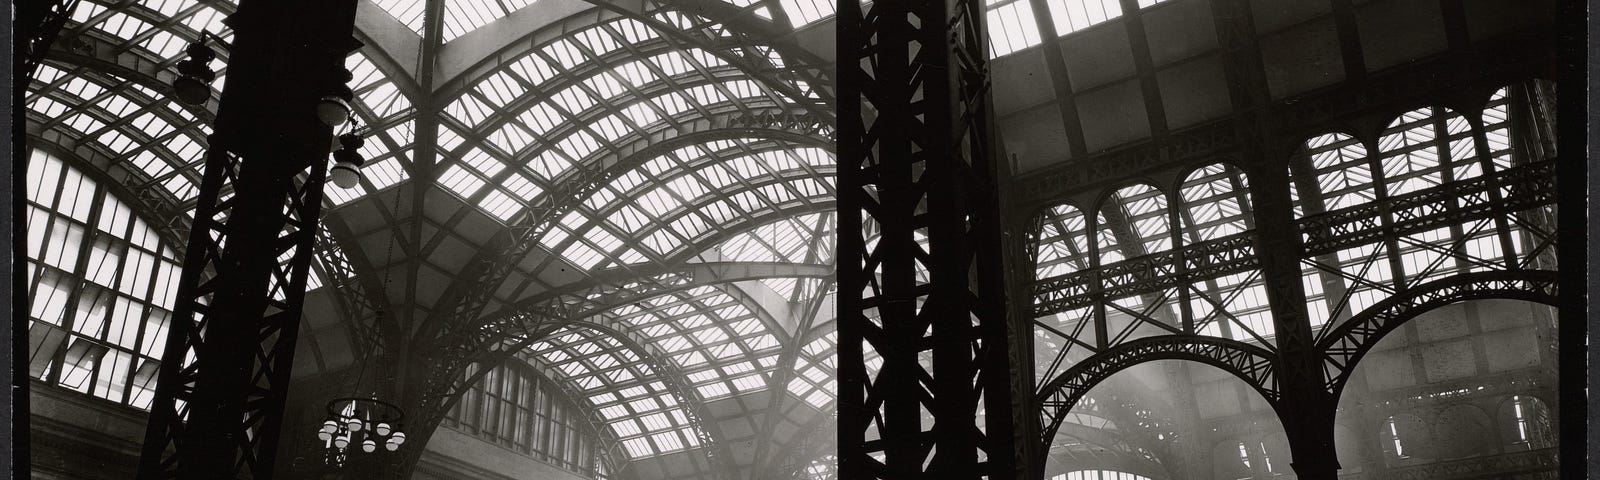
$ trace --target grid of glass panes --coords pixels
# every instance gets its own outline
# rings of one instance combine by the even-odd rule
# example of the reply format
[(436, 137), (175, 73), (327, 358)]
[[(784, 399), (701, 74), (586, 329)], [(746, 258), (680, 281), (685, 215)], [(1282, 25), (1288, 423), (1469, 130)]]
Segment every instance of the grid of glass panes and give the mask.
[[(1381, 133), (1378, 155), (1371, 155), (1356, 139), (1340, 134), (1323, 134), (1307, 140), (1304, 150), (1305, 171), (1293, 170), (1291, 174), (1313, 176), (1292, 182), (1296, 215), (1303, 216), (1359, 206), (1384, 197), (1396, 197), (1485, 174), (1485, 166), (1475, 144), (1472, 127), (1461, 114), (1443, 108), (1428, 107), (1407, 112), (1396, 119)], [(1302, 272), (1313, 324), (1335, 325), (1387, 297), (1403, 282), (1407, 286), (1442, 278), (1453, 273), (1504, 268), (1497, 262), (1508, 250), (1518, 255), (1526, 253), (1521, 229), (1512, 223), (1511, 245), (1503, 245), (1493, 219), (1472, 221), (1404, 236), (1397, 242), (1399, 269), (1392, 268), (1390, 245), (1380, 242), (1357, 246), (1303, 261)], [(1512, 166), (1506, 89), (1499, 90), (1482, 113), (1492, 169), (1498, 170)], [(1316, 195), (1305, 194), (1300, 184), (1317, 186)], [(1337, 276), (1319, 268), (1338, 268)], [(1344, 295), (1350, 299), (1341, 306)]]
[(991, 58), (1007, 55), (1040, 44), (1041, 37), (1034, 11), (1029, 0), (986, 0), (987, 14), (985, 28), (989, 38), (989, 52)]
[[(574, 471), (588, 472), (593, 466), (597, 441), (580, 426), (583, 414), (559, 399), (559, 387), (548, 384), (537, 376), (516, 368), (501, 366), (490, 370), (462, 396), (443, 420), (442, 425), (477, 437), (542, 461)], [(465, 375), (473, 375), (476, 364)]]
[(59, 386), (145, 410), (153, 400), (157, 372), (181, 269), (172, 246), (163, 241), (152, 227), (98, 183), (56, 157), (35, 150), (31, 153), (27, 176), (27, 255), (29, 308), (29, 376)]
[(836, 342), (836, 332), (830, 332), (807, 343), (796, 357), (794, 376), (787, 386), (787, 390), (794, 396), (803, 400), (818, 410), (823, 410), (835, 400), (837, 387), (835, 374), (837, 367)]
[(348, 84), (355, 93), (355, 100), (352, 104), (354, 119), (360, 122), (359, 127), (365, 141), (359, 152), (366, 161), (361, 170), (361, 183), (354, 188), (346, 189), (330, 186), (324, 190), (328, 200), (335, 206), (343, 205), (369, 194), (395, 185), (409, 178), (410, 150), (415, 144), (416, 110), (407, 96), (361, 52), (357, 51), (346, 57), (345, 66), (351, 73), (353, 78)]
[[(1184, 244), (1193, 244), (1244, 233), (1253, 228), (1253, 213), (1247, 176), (1235, 167), (1225, 164), (1212, 164), (1191, 173), (1180, 186), (1181, 205), (1179, 212)], [(1265, 282), (1258, 269), (1190, 283), (1190, 312), (1196, 324), (1197, 333), (1214, 336), (1227, 336), (1235, 340), (1258, 341), (1270, 338), (1275, 332), (1269, 305), (1266, 299)]]
[(636, 459), (697, 447), (700, 443), (699, 432), (691, 426), (684, 408), (660, 380), (651, 380), (658, 374), (640, 356), (610, 336), (582, 327), (567, 327), (530, 346), (526, 355), (539, 365), (549, 369), (551, 377), (570, 384), (572, 390), (585, 397), (621, 441), (629, 457)]
[(169, 97), (131, 81), (112, 78), (82, 67), (65, 71), (47, 64), (41, 65), (24, 101), (29, 111), (37, 115), (31, 120), (40, 130), (56, 130), (102, 147), (107, 154), (121, 158), (120, 165), (148, 176), (149, 188), (159, 188), (179, 200), (192, 199), (198, 192), (198, 166), (204, 155), (205, 136), (210, 133), (210, 128), (184, 107), (171, 101)]
[[(773, 221), (735, 235), (701, 256), (705, 258), (723, 261), (822, 264), (831, 262), (836, 216), (832, 211), (788, 217)], [(793, 302), (800, 302), (813, 298), (820, 293), (821, 280), (812, 278), (791, 278), (762, 278), (761, 283), (783, 298)]]
[[(680, 115), (701, 115), (712, 111), (791, 103), (785, 96), (778, 94), (710, 52), (696, 48), (675, 49), (652, 28), (636, 20), (622, 18), (557, 38), (484, 77), (446, 106), (440, 131), (442, 155), (464, 161), (449, 166), (440, 181), (451, 191), (504, 222), (524, 211), (540, 194), (565, 180), (570, 170), (590, 156), (612, 152), (611, 145), (681, 122)], [(781, 66), (784, 60), (773, 53), (768, 58)]]
[(754, 216), (794, 207), (827, 203), (835, 196), (832, 173), (835, 165), (832, 155), (819, 148), (794, 148), (776, 141), (733, 139), (686, 146), (645, 162), (639, 167), (619, 176), (557, 222), (540, 240), (541, 244), (582, 269), (673, 258), (689, 251), (705, 239), (732, 235), (727, 226), (747, 222)]
[(786, 13), (795, 28), (800, 28), (832, 16), (836, 13), (837, 5), (836, 0), (780, 0), (781, 6)]
[(763, 390), (779, 356), (780, 344), (767, 325), (749, 308), (717, 287), (703, 286), (687, 290), (658, 296), (617, 308), (610, 313), (618, 323), (627, 325), (669, 357), (686, 376), (689, 383), (705, 401)]
[(1035, 279), (1044, 279), (1081, 271), (1091, 268), (1088, 261), (1089, 249), (1086, 218), (1079, 209), (1070, 205), (1055, 205), (1038, 219), (1039, 235), (1035, 250)]
[(1151, 480), (1147, 477), (1125, 472), (1106, 470), (1082, 470), (1061, 474), (1051, 477), (1051, 480)]

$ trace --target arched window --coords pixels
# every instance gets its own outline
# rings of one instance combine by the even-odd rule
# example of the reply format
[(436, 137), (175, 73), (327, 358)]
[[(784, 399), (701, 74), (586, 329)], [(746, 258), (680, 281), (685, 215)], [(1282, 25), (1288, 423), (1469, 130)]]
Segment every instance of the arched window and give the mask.
[[(553, 394), (559, 387), (523, 369), (501, 366), (490, 370), (462, 396), (442, 421), (442, 425), (548, 463), (576, 471), (587, 471), (594, 466), (597, 441), (582, 426), (582, 413)], [(479, 366), (469, 365), (466, 375), (471, 375)]]
[(1545, 403), (1536, 397), (1524, 395), (1516, 395), (1504, 402), (1500, 408), (1499, 423), (1500, 436), (1502, 443), (1513, 449), (1532, 449), (1547, 448), (1555, 446), (1554, 436), (1555, 432), (1551, 413)]
[[(1249, 193), (1248, 179), (1241, 170), (1229, 164), (1213, 164), (1198, 169), (1188, 175), (1181, 184), (1179, 194), (1182, 203), (1179, 211), (1182, 241), (1188, 245), (1240, 236), (1254, 228), (1253, 206)], [(1265, 342), (1275, 331), (1263, 281), (1259, 268), (1206, 279), (1189, 284), (1184, 294), (1188, 299), (1188, 314), (1193, 320), (1196, 332), (1201, 335), (1222, 336), (1238, 340)]]
[(31, 301), (29, 316), (29, 376), (44, 382), (146, 410), (153, 399), (156, 378), (181, 269), (174, 246), (162, 240), (150, 224), (134, 215), (133, 210), (100, 184), (53, 155), (36, 150), (31, 152), (27, 175), (27, 286)]
[(1107, 470), (1081, 470), (1062, 474), (1051, 477), (1051, 480), (1150, 480), (1148, 477), (1126, 472)]

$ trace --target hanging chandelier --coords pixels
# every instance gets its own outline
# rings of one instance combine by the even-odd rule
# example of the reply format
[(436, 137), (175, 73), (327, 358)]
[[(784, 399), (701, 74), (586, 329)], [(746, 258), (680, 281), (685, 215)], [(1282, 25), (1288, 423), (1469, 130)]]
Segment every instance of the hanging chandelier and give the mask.
[(330, 466), (339, 467), (355, 459), (355, 455), (378, 454), (380, 448), (386, 452), (395, 452), (405, 443), (406, 437), (401, 428), (405, 413), (398, 406), (372, 398), (345, 397), (333, 399), (327, 403), (327, 417), (317, 431), (317, 438), (324, 443), (324, 462)]

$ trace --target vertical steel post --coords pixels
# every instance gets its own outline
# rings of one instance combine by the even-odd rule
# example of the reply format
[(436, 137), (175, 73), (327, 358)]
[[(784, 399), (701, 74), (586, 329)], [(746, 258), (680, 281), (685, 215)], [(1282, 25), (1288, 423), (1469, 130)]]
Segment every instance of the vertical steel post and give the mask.
[(209, 145), (173, 317), (141, 458), (139, 478), (272, 478), (307, 277), (312, 258), (333, 131), (314, 114), (317, 101), (344, 80), (342, 66), (345, 56), (359, 45), (352, 37), (356, 1), (304, 0), (281, 1), (243, 0), (227, 22), (234, 30), (226, 82)]
[[(976, 0), (882, 0), (865, 4), (856, 0), (842, 3), (839, 16), (840, 206), (840, 237), (839, 353), (840, 363), (839, 452), (840, 478), (1007, 478), (1015, 475), (1014, 466), (1004, 260), (991, 128), (983, 2)], [(866, 355), (875, 355), (883, 361), (877, 372), (868, 372)]]

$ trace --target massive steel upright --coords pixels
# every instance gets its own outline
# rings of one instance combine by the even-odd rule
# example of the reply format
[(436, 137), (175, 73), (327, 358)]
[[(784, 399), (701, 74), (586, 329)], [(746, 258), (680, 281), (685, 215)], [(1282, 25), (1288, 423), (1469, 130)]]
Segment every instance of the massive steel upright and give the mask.
[(226, 80), (209, 145), (175, 309), (142, 453), (139, 478), (271, 478), (309, 266), (312, 259), (332, 132), (314, 113), (318, 100), (344, 79), (343, 58), (358, 45), (352, 40), (355, 0), (243, 0), (227, 22), (234, 31)]
[[(841, 478), (1010, 478), (1014, 468), (1003, 261), (991, 128), (982, 0), (847, 0), (839, 6), (839, 205), (841, 227), (839, 237), (839, 471)], [(869, 369), (869, 356), (881, 359), (881, 368)]]

